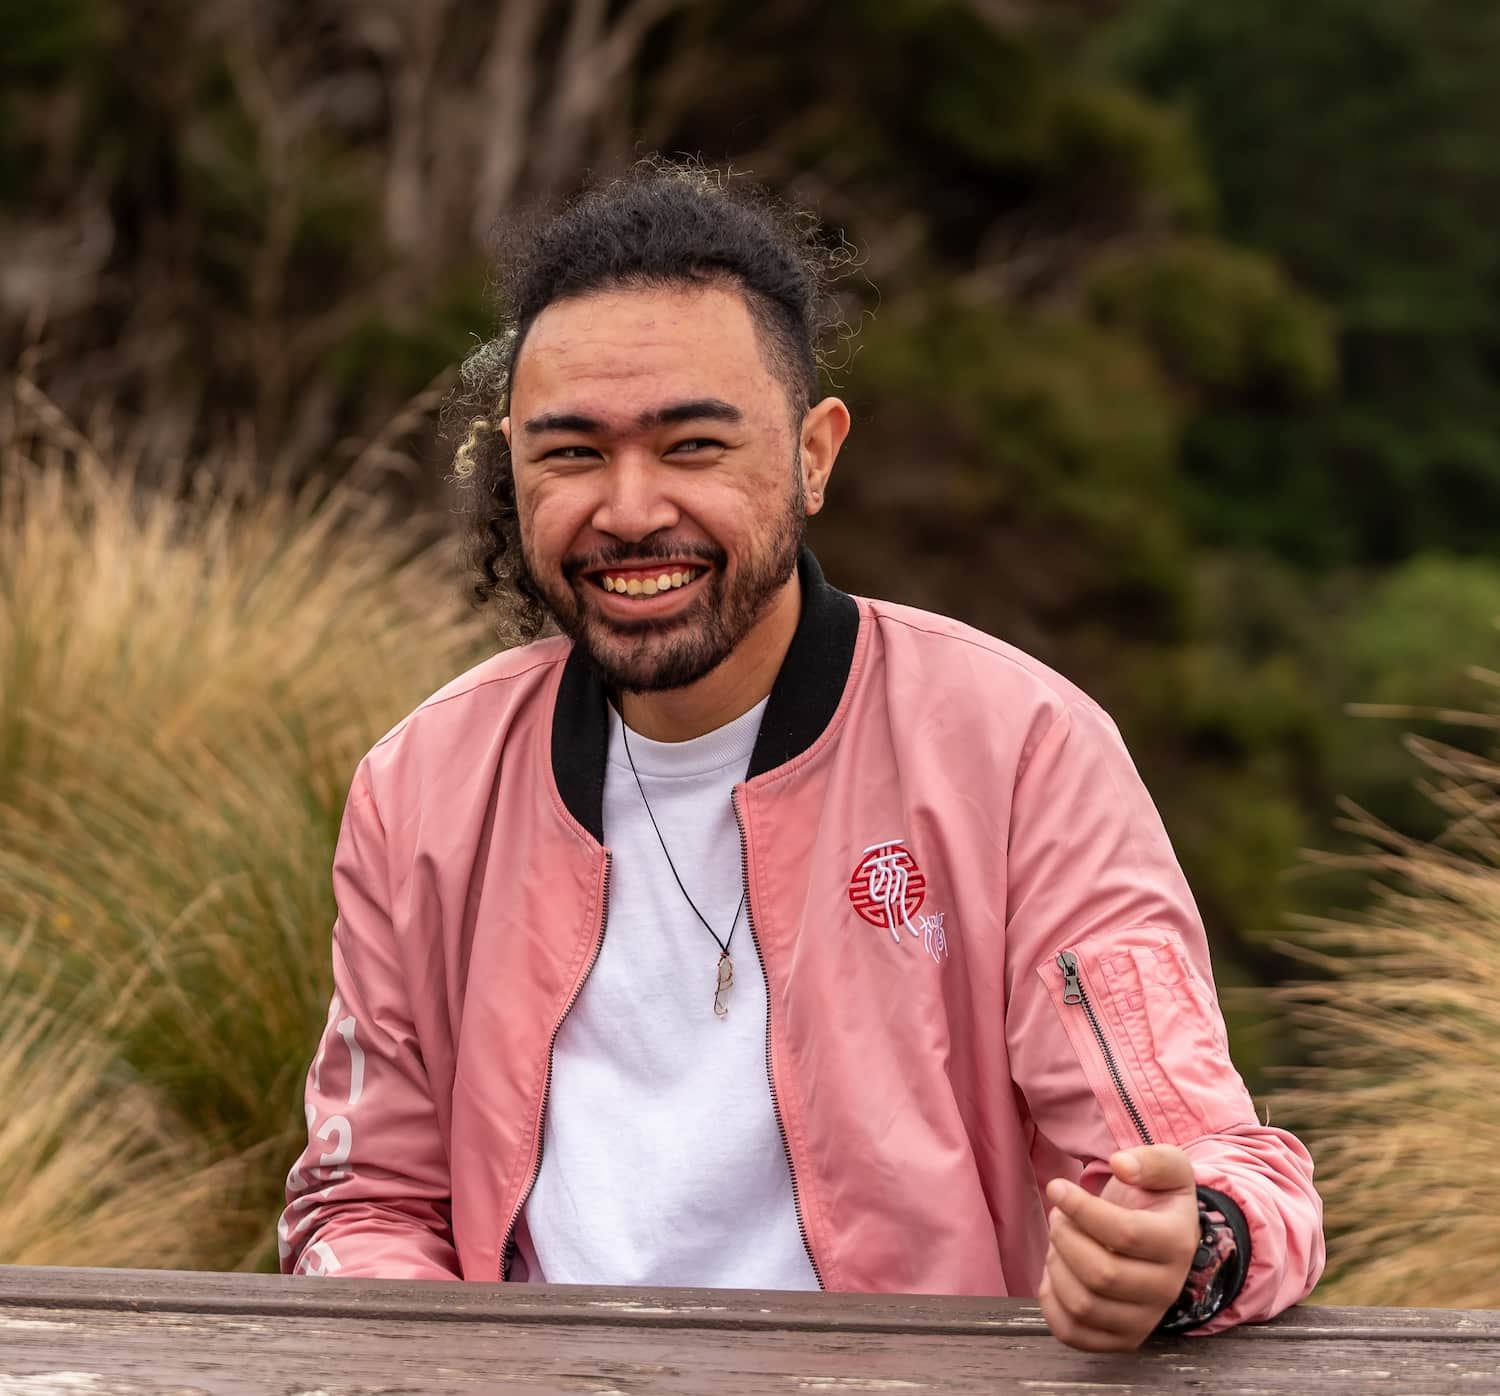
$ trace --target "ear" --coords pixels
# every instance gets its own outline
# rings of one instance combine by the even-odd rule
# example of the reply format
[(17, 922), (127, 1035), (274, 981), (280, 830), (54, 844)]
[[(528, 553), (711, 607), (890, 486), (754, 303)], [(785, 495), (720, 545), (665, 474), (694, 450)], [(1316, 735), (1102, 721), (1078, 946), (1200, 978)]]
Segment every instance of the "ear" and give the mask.
[(501, 419), (500, 426), (500, 430), (504, 437), (507, 445), (508, 450), (511, 446), (511, 420), (508, 415)]
[(800, 439), (800, 467), (802, 471), (807, 515), (813, 515), (821, 511), (827, 482), (851, 425), (850, 414), (845, 404), (837, 397), (827, 397), (811, 408), (803, 417)]

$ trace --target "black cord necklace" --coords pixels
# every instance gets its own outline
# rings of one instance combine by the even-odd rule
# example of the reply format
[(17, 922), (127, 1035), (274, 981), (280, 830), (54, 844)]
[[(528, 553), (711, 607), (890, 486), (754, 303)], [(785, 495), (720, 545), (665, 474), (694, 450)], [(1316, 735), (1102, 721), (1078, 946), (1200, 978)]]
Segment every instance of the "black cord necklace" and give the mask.
[(713, 1011), (720, 1018), (727, 1016), (727, 1007), (723, 1000), (733, 981), (733, 966), (729, 951), (729, 947), (747, 898), (747, 888), (742, 888), (742, 895), (726, 939), (721, 939), (692, 900), (678, 874), (648, 800), (629, 748), (628, 726), (621, 716), (622, 743), (639, 792), (675, 881), (691, 909), (722, 951), (718, 960)]

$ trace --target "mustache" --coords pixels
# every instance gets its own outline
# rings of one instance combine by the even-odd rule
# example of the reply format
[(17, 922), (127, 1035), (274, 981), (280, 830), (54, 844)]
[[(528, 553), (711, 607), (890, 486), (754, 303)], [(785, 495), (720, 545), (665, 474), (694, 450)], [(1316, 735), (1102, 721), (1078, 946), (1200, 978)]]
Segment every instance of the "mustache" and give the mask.
[(645, 539), (635, 543), (622, 543), (594, 550), (586, 554), (573, 554), (561, 561), (560, 570), (565, 580), (573, 584), (583, 573), (603, 568), (641, 563), (680, 561), (699, 562), (719, 570), (727, 566), (727, 553), (721, 548), (701, 541), (677, 542), (669, 538)]

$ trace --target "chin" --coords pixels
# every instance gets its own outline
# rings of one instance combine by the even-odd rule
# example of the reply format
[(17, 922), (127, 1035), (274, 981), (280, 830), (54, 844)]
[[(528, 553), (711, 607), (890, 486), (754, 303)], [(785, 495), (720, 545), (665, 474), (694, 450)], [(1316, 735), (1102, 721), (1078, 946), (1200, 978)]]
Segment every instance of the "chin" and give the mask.
[(728, 657), (729, 649), (718, 643), (703, 628), (677, 624), (666, 629), (656, 628), (631, 634), (613, 627), (587, 626), (581, 642), (607, 686), (618, 690), (638, 694), (671, 691), (686, 688), (711, 674)]

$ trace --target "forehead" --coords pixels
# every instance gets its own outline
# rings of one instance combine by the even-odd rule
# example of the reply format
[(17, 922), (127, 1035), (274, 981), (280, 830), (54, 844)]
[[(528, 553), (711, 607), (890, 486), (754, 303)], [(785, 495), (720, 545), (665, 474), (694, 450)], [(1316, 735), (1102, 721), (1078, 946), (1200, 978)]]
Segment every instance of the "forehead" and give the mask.
[(511, 410), (520, 416), (567, 406), (635, 416), (639, 410), (668, 399), (721, 398), (751, 412), (785, 394), (766, 363), (754, 321), (743, 295), (721, 286), (605, 290), (552, 303), (536, 317), (523, 343), (512, 374)]

